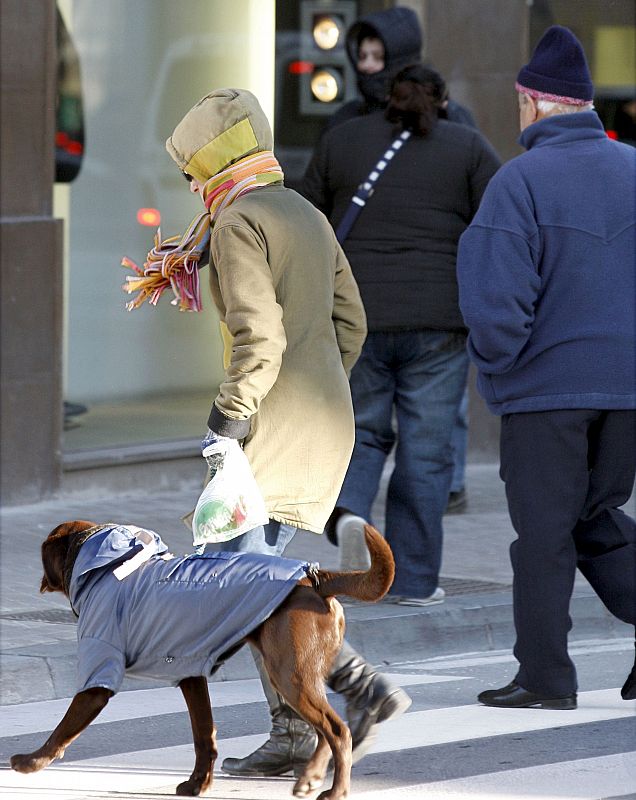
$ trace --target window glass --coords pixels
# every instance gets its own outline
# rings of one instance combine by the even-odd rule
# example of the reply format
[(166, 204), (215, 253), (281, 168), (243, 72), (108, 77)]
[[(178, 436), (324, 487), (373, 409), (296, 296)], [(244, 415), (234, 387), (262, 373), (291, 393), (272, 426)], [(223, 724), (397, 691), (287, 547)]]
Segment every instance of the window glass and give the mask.
[[(121, 290), (129, 271), (119, 265), (125, 255), (141, 266), (152, 244), (159, 215), (163, 237), (182, 233), (192, 218), (203, 210), (200, 199), (192, 194), (165, 148), (165, 141), (186, 111), (211, 89), (235, 85), (255, 92), (271, 120), (274, 66), (274, 0), (134, 0), (61, 0), (58, 4), (78, 58), (83, 112), (83, 164), (77, 178), (61, 190), (69, 193), (55, 207), (65, 217), (67, 240), (65, 278), (65, 420), (64, 449), (66, 453), (165, 441), (200, 439), (222, 375), (222, 347), (217, 318), (208, 289), (208, 266), (200, 271), (204, 310), (201, 314), (179, 312), (166, 293), (155, 308), (147, 305), (129, 313), (124, 306), (130, 298)], [(147, 215), (150, 226), (137, 221), (140, 208), (157, 211)]]

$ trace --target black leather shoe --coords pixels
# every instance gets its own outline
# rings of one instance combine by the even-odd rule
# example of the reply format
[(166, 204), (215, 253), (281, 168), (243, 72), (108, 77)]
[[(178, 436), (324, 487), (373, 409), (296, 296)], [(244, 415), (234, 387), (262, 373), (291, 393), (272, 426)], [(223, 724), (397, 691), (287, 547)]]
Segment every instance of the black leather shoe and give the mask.
[(536, 707), (557, 710), (571, 710), (577, 708), (577, 694), (573, 693), (564, 697), (548, 697), (531, 692), (524, 689), (513, 681), (506, 686), (498, 689), (481, 692), (478, 696), (478, 701), (489, 706), (503, 708), (527, 708)]
[(631, 700), (636, 699), (636, 661), (621, 691), (621, 697), (625, 700)]

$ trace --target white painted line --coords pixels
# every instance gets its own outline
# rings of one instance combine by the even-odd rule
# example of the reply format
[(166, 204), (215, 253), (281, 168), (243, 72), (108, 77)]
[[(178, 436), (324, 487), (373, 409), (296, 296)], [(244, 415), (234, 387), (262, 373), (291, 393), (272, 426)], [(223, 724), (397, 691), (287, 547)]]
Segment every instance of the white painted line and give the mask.
[[(162, 687), (155, 689), (146, 689), (121, 692), (113, 697), (105, 708), (92, 724), (102, 724), (118, 721), (135, 719), (187, 711), (181, 690), (173, 687)], [(53, 700), (13, 705), (0, 707), (1, 730), (7, 735), (17, 735), (52, 729), (57, 725), (68, 708), (71, 698), (64, 698)], [(259, 679), (246, 679), (246, 680), (226, 682), (212, 682), (210, 691), (213, 707), (219, 708), (227, 706), (264, 701), (264, 695)]]
[(9, 769), (0, 771), (0, 795), (8, 793), (12, 800), (18, 796), (17, 791), (24, 792), (24, 797), (37, 798), (85, 798), (87, 793), (92, 791), (101, 793), (153, 791), (174, 794), (175, 786), (188, 777), (191, 769), (177, 772), (158, 766), (151, 769), (144, 768), (120, 769), (115, 766), (104, 767), (97, 769), (83, 766), (56, 764), (40, 772), (23, 775)]
[(435, 683), (461, 681), (462, 680), (470, 680), (471, 676), (464, 676), (454, 675), (448, 676), (420, 673), (402, 673), (384, 672), (384, 674), (394, 683), (404, 687), (415, 685), (431, 684)]
[(400, 800), (404, 798), (439, 800), (494, 800), (523, 800), (539, 797), (544, 800), (595, 800), (605, 797), (618, 797), (633, 793), (636, 789), (636, 752), (596, 758), (585, 759), (471, 776), (465, 778), (392, 788), (388, 791), (382, 790), (355, 792), (355, 800)]
[[(176, 786), (190, 775), (194, 760), (192, 750), (183, 761), (183, 769), (176, 770), (157, 761), (156, 765), (133, 766), (121, 767), (116, 765), (100, 766), (85, 763), (53, 766), (41, 772), (25, 775), (8, 770), (0, 769), (0, 797), (5, 796), (13, 800), (87, 800), (91, 798), (111, 798), (121, 793), (125, 798), (134, 793), (136, 797), (140, 794), (165, 797), (174, 796)], [(231, 798), (248, 797), (252, 800), (290, 800), (293, 783), (293, 778), (263, 778), (235, 779), (215, 772), (213, 788), (207, 796), (220, 800)]]
[[(171, 713), (186, 712), (185, 702), (179, 689), (172, 687), (155, 688), (121, 692), (110, 700), (103, 712), (94, 720), (93, 725), (153, 717)], [(56, 726), (68, 709), (70, 698), (4, 706), (0, 706), (0, 729), (6, 735), (15, 736), (52, 730)], [(257, 678), (235, 681), (210, 682), (209, 688), (213, 709), (236, 705), (265, 701), (261, 683)], [(467, 679), (461, 676), (449, 676), (396, 673), (385, 673), (394, 683), (403, 686), (450, 682)]]
[[(636, 784), (636, 753), (627, 753), (468, 776), (463, 778), (394, 787), (384, 784), (381, 789), (362, 791), (356, 789), (355, 776), (352, 787), (352, 796), (359, 800), (483, 800), (529, 800), (534, 797), (543, 800), (596, 800), (601, 797), (622, 796), (632, 793)], [(0, 769), (0, 794), (15, 800), (85, 800), (89, 798), (112, 797), (116, 793), (172, 794), (177, 784), (189, 774), (189, 768), (177, 771), (168, 766), (126, 768), (114, 766), (107, 768), (83, 764), (81, 768), (73, 765), (53, 767), (43, 772), (27, 776)], [(256, 779), (235, 779), (216, 773), (211, 795), (218, 800), (248, 796), (252, 800), (282, 800), (291, 797), (292, 778)]]
[(487, 707), (479, 704), (407, 713), (395, 721), (389, 721), (379, 726), (378, 740), (370, 751), (374, 753), (398, 751), (403, 749), (428, 746), (466, 740), (472, 740), (515, 733), (548, 729), (563, 726), (571, 726), (600, 721), (633, 717), (636, 711), (636, 701), (623, 701), (618, 688), (578, 693), (578, 710), (562, 711), (538, 709), (502, 709)]
[[(495, 650), (485, 653), (481, 651), (450, 656), (438, 656), (433, 658), (391, 663), (391, 670), (409, 669), (440, 670), (505, 663), (515, 663), (516, 659), (510, 650)], [(634, 647), (634, 639), (621, 638), (609, 641), (605, 640), (589, 640), (576, 642), (569, 646), (569, 655), (574, 656), (580, 656), (608, 652), (625, 652), (633, 655)]]
[[(407, 713), (399, 719), (382, 724), (379, 728), (378, 738), (370, 753), (382, 753), (468, 740), (589, 723), (635, 716), (636, 701), (624, 702), (616, 689), (579, 693), (579, 709), (571, 711), (557, 711), (537, 709), (498, 709), (477, 705), (462, 706)], [(189, 744), (122, 753), (101, 758), (83, 760), (81, 769), (88, 768), (137, 770), (142, 764), (145, 769), (157, 768), (161, 770), (186, 771), (191, 768), (193, 760), (193, 745)], [(244, 756), (264, 742), (265, 735), (222, 738), (222, 729), (219, 733), (219, 761), (228, 756)], [(78, 761), (68, 766), (76, 770)]]
[[(524, 732), (634, 716), (636, 701), (623, 702), (617, 689), (584, 693), (579, 694), (579, 710), (561, 712), (536, 709), (506, 710), (475, 705), (408, 713), (398, 720), (386, 723), (380, 727), (378, 740), (371, 753), (391, 752), (403, 749)], [(42, 772), (26, 776), (7, 770), (0, 771), (0, 794), (10, 796), (12, 800), (83, 800), (90, 791), (93, 797), (112, 796), (112, 792), (174, 792), (175, 785), (189, 775), (194, 760), (193, 747), (188, 745), (124, 753), (65, 765), (60, 763)], [(622, 756), (567, 762), (580, 790), (560, 794), (556, 787), (564, 785), (557, 776), (559, 765), (529, 768), (437, 783), (403, 787), (386, 787), (380, 792), (355, 793), (359, 800), (377, 800), (389, 798), (446, 798), (450, 800), (492, 798), (515, 800), (541, 795), (542, 800), (569, 798), (587, 798), (624, 794), (636, 785), (632, 767), (628, 768)], [(291, 788), (290, 779), (273, 779), (238, 781), (219, 774), (213, 795), (221, 800), (223, 796), (232, 797), (249, 785), (249, 796), (254, 800), (276, 800), (289, 797)], [(262, 743), (264, 736), (245, 736), (219, 740), (219, 762), (227, 756), (244, 756)], [(597, 793), (597, 776), (601, 782), (607, 777), (602, 794)], [(537, 769), (543, 781), (537, 784), (534, 777)]]

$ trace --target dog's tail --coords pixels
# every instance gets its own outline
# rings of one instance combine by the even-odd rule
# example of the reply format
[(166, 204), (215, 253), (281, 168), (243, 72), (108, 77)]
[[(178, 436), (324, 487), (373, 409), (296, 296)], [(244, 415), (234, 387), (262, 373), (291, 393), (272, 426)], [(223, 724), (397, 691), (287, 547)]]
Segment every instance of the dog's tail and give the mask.
[(382, 598), (388, 591), (393, 581), (395, 572), (395, 565), (393, 555), (388, 544), (378, 531), (373, 526), (366, 524), (365, 529), (365, 537), (371, 560), (370, 568), (366, 571), (341, 571), (335, 572), (323, 570), (317, 570), (310, 576), (315, 589), (321, 596), (326, 597), (338, 595), (345, 595), (364, 601), (373, 602)]

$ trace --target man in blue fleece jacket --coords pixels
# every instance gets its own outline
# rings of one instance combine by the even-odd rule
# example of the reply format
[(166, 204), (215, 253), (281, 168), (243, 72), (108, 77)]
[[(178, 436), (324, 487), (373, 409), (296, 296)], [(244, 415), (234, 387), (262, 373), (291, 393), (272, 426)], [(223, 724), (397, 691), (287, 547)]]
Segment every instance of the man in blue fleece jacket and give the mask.
[[(500, 707), (576, 708), (576, 672), (567, 650), (570, 599), (577, 565), (613, 615), (630, 624), (636, 623), (636, 523), (620, 509), (632, 492), (636, 470), (636, 289), (635, 285), (636, 149), (610, 140), (592, 106), (593, 86), (582, 46), (568, 29), (555, 25), (547, 30), (517, 80), (522, 145), (528, 151), (504, 165), (490, 182), (474, 220), (460, 240), (457, 266), (461, 309), (469, 332), (468, 351), (479, 372), (478, 387), (493, 413), (501, 415), (501, 467), (511, 519), (518, 537), (511, 547), (518, 673), (508, 686), (480, 693), (480, 703)], [(636, 699), (636, 668), (632, 670), (622, 690), (623, 699)]]

